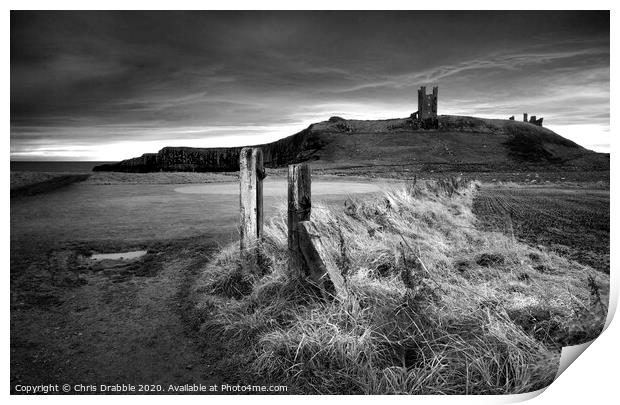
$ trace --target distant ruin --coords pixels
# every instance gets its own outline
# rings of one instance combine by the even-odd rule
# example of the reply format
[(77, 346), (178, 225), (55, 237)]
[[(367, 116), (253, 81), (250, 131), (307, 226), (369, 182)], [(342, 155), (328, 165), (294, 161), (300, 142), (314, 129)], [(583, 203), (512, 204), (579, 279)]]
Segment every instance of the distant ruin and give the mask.
[[(529, 123), (535, 125), (542, 127), (543, 119), (542, 117), (538, 119), (537, 118), (536, 116), (531, 116), (528, 121), (528, 113), (523, 113), (523, 122)], [(514, 120), (514, 116), (513, 116), (508, 119)]]
[(432, 94), (426, 94), (426, 87), (422, 85), (418, 91), (418, 111), (414, 112), (410, 117), (414, 124), (414, 126), (425, 129), (438, 129), (439, 123), (437, 114), (438, 98), (438, 87), (434, 85)]

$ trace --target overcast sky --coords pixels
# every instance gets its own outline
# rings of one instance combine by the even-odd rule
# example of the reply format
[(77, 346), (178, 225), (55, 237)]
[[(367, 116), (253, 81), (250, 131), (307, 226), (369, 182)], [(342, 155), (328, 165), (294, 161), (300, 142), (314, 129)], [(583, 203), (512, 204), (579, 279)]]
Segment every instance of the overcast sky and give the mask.
[(417, 109), (417, 87), (439, 85), (439, 113), (497, 118), (522, 117), (522, 112), (544, 117), (544, 125), (592, 150), (609, 151), (609, 12), (229, 12), (142, 12), (11, 12), (11, 160), (118, 160), (156, 151), (165, 146), (213, 147), (263, 143), (296, 133), (312, 123), (337, 115), (347, 118), (373, 119), (405, 117)]

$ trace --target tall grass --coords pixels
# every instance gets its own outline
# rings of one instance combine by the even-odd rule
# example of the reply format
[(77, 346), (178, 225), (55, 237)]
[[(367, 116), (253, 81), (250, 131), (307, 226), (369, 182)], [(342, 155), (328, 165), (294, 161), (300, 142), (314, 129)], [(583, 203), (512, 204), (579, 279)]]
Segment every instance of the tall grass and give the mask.
[(556, 373), (561, 345), (580, 343), (598, 336), (604, 324), (609, 277), (548, 252), (524, 245), (507, 235), (478, 231), (471, 207), (478, 185), (453, 179), (435, 182), (416, 183), (386, 191), (378, 198), (362, 200), (349, 199), (341, 209), (315, 204), (311, 216), (345, 278), (351, 298), (345, 301), (322, 299), (306, 281), (289, 277), (287, 270), (286, 214), (284, 209), (267, 224), (261, 251), (265, 264), (264, 275), (245, 274), (240, 266), (236, 244), (226, 248), (207, 266), (194, 292), (197, 324), (206, 336), (221, 338), (230, 347), (229, 362), (263, 379), (288, 384), (303, 392), (329, 394), (360, 393), (375, 394), (398, 393), (421, 394), (498, 394), (527, 392), (548, 385)]

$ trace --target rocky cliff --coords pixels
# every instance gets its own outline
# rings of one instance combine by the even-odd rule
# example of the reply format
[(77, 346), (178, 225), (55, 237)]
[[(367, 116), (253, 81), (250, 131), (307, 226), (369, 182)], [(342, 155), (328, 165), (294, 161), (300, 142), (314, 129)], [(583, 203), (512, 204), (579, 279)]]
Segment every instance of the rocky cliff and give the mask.
[[(94, 168), (95, 171), (148, 172), (159, 171), (187, 171), (202, 172), (235, 171), (239, 170), (239, 154), (242, 147), (215, 148), (165, 147), (157, 153), (146, 153), (140, 157), (124, 160), (118, 163), (101, 165)], [(320, 140), (310, 131), (311, 127), (295, 135), (267, 144), (259, 145), (263, 151), (265, 167), (280, 167), (291, 163), (304, 161), (311, 159), (312, 151), (320, 149)]]

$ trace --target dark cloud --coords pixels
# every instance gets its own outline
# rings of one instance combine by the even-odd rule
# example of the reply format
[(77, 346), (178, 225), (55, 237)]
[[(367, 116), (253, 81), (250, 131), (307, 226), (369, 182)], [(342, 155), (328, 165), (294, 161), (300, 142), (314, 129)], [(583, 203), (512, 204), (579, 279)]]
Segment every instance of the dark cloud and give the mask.
[(403, 116), (416, 109), (416, 86), (440, 84), (440, 112), (499, 117), (527, 112), (544, 116), (549, 125), (589, 124), (607, 132), (609, 123), (609, 12), (147, 12), (11, 12), (11, 149), (13, 158), (78, 158), (117, 159), (169, 144), (185, 144), (209, 146), (260, 142), (293, 133), (310, 123), (337, 114), (366, 118)]

